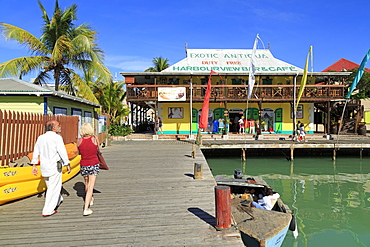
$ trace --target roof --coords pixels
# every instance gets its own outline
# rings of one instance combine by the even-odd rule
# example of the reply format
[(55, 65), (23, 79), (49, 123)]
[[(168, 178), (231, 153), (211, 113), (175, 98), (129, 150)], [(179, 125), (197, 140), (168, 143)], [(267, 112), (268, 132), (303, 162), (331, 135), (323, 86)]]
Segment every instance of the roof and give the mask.
[(71, 100), (94, 106), (95, 107), (100, 107), (100, 105), (90, 101), (77, 97), (68, 94), (60, 91), (56, 91), (49, 88), (42, 87), (25, 81), (13, 78), (0, 78), (0, 96), (2, 95), (6, 96), (7, 95), (15, 95), (19, 96), (21, 95), (36, 96), (40, 97), (41, 96), (52, 96)]
[[(226, 74), (248, 74), (251, 66), (251, 58), (253, 53), (253, 49), (188, 49), (186, 58), (162, 71), (165, 72), (198, 72), (205, 71), (209, 73), (212, 70), (219, 73)], [(278, 59), (274, 58), (270, 50), (264, 49), (255, 49), (255, 70), (257, 74), (272, 73), (276, 74), (285, 73), (302, 73), (303, 69)]]
[[(338, 71), (345, 71), (359, 68), (361, 66), (357, 64), (346, 59), (342, 58), (321, 72)], [(366, 68), (365, 67), (365, 71), (370, 73), (370, 69)]]
[[(253, 49), (187, 49), (187, 56), (185, 58), (166, 69), (160, 72), (121, 72), (121, 76), (145, 76), (188, 75), (209, 75), (212, 70), (222, 75), (248, 75), (249, 73), (251, 60)], [(255, 58), (255, 75), (292, 75), (303, 74), (303, 69), (278, 59), (273, 56), (270, 50), (266, 49), (256, 49)], [(315, 72), (312, 74), (318, 74), (323, 75), (321, 72)], [(332, 73), (334, 75), (341, 75), (338, 73)]]

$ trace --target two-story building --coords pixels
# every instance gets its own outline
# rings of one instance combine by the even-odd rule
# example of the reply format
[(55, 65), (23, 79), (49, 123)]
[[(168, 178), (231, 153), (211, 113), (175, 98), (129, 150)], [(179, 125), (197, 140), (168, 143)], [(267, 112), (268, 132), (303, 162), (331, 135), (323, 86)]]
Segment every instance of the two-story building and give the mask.
[[(249, 120), (253, 119), (265, 133), (282, 133), (291, 134), (294, 130), (293, 111), (304, 70), (274, 57), (268, 49), (257, 49), (255, 55), (255, 84), (250, 100), (247, 96), (249, 74), (252, 49), (188, 49), (185, 58), (160, 72), (121, 72), (127, 85), (127, 100), (131, 108), (131, 117), (133, 125), (146, 120), (143, 113), (152, 107), (163, 122), (162, 130), (166, 134), (196, 134), (209, 75), (212, 70), (219, 74), (212, 74), (212, 88), (208, 114), (209, 128), (203, 132), (212, 132), (214, 121), (220, 119), (229, 123), (229, 132), (237, 132), (237, 120), (243, 117)], [(343, 101), (345, 96), (345, 81), (350, 72), (313, 72), (308, 75), (307, 83), (297, 109), (296, 116), (297, 120), (305, 124), (307, 133), (314, 133), (316, 124), (322, 124), (327, 132), (332, 121), (330, 112), (337, 103)]]

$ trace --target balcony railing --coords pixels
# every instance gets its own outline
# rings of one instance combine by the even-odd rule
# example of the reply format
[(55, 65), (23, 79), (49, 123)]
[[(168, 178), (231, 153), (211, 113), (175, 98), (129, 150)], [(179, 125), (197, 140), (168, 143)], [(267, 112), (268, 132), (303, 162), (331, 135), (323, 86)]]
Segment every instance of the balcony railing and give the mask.
[[(186, 87), (186, 93), (187, 101), (190, 101), (190, 91), (192, 91), (192, 100), (195, 102), (203, 102), (206, 89), (206, 85), (193, 85), (192, 90), (191, 90), (189, 85), (171, 85), (167, 86), (161, 85), (127, 85), (127, 101), (158, 101), (158, 87)], [(293, 99), (294, 85), (255, 85), (252, 94), (250, 101), (279, 102), (292, 102)], [(306, 85), (301, 98), (301, 102), (315, 102), (326, 101), (334, 99), (344, 99), (345, 87), (344, 85)], [(212, 85), (211, 96), (211, 101), (216, 102), (221, 102), (225, 101), (232, 102), (242, 102), (247, 100), (248, 89), (248, 85)], [(296, 95), (298, 95), (300, 86), (296, 86)]]

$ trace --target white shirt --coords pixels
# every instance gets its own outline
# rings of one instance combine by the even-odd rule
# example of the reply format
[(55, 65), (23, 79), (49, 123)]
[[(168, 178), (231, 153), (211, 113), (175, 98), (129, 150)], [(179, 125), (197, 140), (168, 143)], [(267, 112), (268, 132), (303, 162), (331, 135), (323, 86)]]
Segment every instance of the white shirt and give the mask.
[(271, 210), (274, 206), (277, 201), (277, 199), (281, 196), (277, 193), (275, 193), (275, 194), (267, 196), (265, 196), (264, 195), (263, 200), (265, 204), (266, 205), (264, 205), (267, 210)]
[(39, 136), (37, 140), (35, 145), (32, 159), (31, 164), (38, 164), (38, 159), (40, 156), (40, 165), (41, 173), (43, 177), (48, 177), (53, 175), (58, 172), (57, 166), (57, 162), (61, 159), (63, 160), (63, 166), (67, 166), (69, 163), (69, 161), (66, 149), (64, 145), (63, 138), (54, 131), (47, 131), (47, 132)]

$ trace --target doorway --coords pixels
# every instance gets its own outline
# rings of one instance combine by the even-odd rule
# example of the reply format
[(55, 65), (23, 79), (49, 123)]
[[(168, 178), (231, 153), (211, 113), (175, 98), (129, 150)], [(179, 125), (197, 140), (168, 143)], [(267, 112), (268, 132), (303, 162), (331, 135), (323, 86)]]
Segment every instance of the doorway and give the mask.
[(229, 111), (229, 118), (231, 123), (229, 127), (230, 134), (231, 133), (238, 133), (239, 129), (238, 123), (239, 119), (243, 116), (243, 109), (239, 108), (231, 108)]
[(275, 118), (275, 114), (273, 109), (269, 108), (263, 108), (261, 114), (261, 122), (260, 127), (263, 132), (268, 132), (270, 133), (275, 132), (274, 128)]

